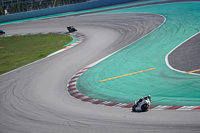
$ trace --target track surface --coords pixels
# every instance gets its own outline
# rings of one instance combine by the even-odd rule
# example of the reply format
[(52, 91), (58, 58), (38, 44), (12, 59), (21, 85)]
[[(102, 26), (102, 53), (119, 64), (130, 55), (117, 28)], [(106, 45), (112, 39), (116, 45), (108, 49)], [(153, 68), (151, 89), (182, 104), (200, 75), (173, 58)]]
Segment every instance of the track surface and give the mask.
[[(199, 132), (200, 128), (199, 111), (150, 111), (146, 113), (131, 113), (131, 109), (114, 108), (98, 105), (94, 105), (89, 103), (85, 103), (70, 96), (66, 89), (67, 82), (70, 78), (74, 74), (82, 68), (107, 55), (123, 47), (138, 38), (148, 33), (147, 27), (154, 25), (154, 29), (159, 24), (157, 20), (163, 21), (160, 17), (150, 14), (147, 20), (147, 14), (133, 15), (128, 14), (124, 15), (99, 15), (87, 17), (67, 17), (44, 20), (38, 20), (31, 22), (26, 22), (18, 24), (5, 25), (3, 27), (7, 32), (9, 34), (35, 32), (65, 31), (66, 25), (74, 25), (80, 32), (85, 34), (87, 38), (83, 43), (78, 46), (59, 54), (20, 69), (0, 77), (0, 133), (20, 133), (24, 132), (29, 133), (73, 133), (78, 132), (85, 133), (112, 132), (116, 133), (127, 132)], [(131, 21), (138, 21), (141, 25), (139, 29), (135, 29), (137, 35), (128, 31), (130, 23), (125, 23), (123, 17)], [(108, 18), (117, 22), (121, 25), (115, 25), (114, 22), (112, 28), (107, 22)], [(155, 18), (150, 22), (146, 23), (142, 23), (142, 21), (149, 21), (149, 18)], [(123, 34), (128, 33), (130, 34), (127, 39)], [(135, 27), (134, 23), (131, 27)]]

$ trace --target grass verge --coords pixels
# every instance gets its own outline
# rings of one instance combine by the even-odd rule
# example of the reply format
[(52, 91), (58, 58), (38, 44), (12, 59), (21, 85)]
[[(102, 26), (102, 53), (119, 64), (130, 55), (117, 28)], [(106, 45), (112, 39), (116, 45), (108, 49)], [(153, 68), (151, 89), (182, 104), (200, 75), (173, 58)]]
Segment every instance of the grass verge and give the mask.
[(0, 37), (0, 75), (7, 72), (27, 64), (45, 57), (54, 52), (63, 48), (64, 46), (65, 45), (69, 43), (73, 40), (72, 37), (64, 35), (50, 34), (44, 34), (40, 35), (30, 35), (18, 36), (4, 37)]

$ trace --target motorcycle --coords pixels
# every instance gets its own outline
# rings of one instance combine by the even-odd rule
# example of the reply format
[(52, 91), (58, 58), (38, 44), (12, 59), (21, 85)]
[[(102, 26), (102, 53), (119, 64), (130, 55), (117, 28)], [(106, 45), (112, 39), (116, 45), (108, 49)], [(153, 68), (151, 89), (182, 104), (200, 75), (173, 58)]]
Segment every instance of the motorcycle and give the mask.
[(6, 33), (4, 31), (0, 29), (0, 35), (1, 35)]
[(67, 26), (67, 28), (70, 34), (71, 33), (77, 31), (77, 29), (76, 29), (72, 26)]
[(148, 111), (148, 107), (149, 107), (151, 102), (149, 98), (145, 98), (147, 99), (140, 99), (137, 103), (135, 100), (135, 103), (132, 107), (132, 112), (144, 112)]

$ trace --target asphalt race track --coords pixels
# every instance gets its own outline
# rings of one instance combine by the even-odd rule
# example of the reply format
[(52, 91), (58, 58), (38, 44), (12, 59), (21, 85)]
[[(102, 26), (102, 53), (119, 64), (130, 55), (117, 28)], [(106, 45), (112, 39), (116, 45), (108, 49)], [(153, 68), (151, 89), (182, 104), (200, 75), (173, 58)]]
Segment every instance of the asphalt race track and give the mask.
[(112, 15), (74, 16), (31, 21), (27, 22), (11, 24), (2, 26), (7, 34), (26, 33), (53, 32), (66, 31), (66, 25), (74, 25), (78, 30), (78, 32), (85, 34), (87, 38), (80, 45), (61, 53), (24, 67), (4, 75), (0, 77), (0, 133), (101, 133), (103, 132), (112, 133), (149, 132), (156, 133), (157, 132), (199, 132), (200, 129), (199, 122), (200, 111), (156, 111), (152, 110), (145, 113), (132, 113), (130, 109), (111, 107), (82, 102), (70, 96), (66, 89), (67, 81), (77, 72), (84, 67), (127, 45), (145, 35), (161, 24), (164, 20), (162, 16), (151, 14), (112, 14)]

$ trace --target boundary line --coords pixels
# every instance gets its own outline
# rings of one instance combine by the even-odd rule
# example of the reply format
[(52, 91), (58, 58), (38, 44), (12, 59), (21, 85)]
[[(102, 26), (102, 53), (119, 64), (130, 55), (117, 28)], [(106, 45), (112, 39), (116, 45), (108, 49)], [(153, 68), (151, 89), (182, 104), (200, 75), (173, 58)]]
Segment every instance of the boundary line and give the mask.
[[(200, 32), (199, 32), (195, 34), (184, 41), (177, 46), (168, 53), (165, 57), (165, 61), (167, 66), (171, 69), (178, 72), (185, 73), (187, 72), (183, 71), (182, 71), (174, 68), (170, 65), (168, 60), (168, 56), (180, 46), (192, 38), (199, 34), (200, 34)], [(189, 73), (187, 74), (199, 75), (200, 75), (200, 74), (194, 73)]]

